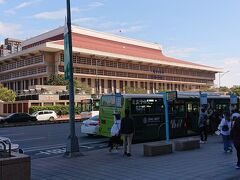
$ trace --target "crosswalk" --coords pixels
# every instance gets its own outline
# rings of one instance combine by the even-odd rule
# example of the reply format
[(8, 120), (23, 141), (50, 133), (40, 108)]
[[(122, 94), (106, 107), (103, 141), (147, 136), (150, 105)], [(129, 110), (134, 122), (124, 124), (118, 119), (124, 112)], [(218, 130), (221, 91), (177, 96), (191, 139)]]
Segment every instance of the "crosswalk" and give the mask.
[[(66, 151), (66, 145), (60, 144), (59, 145), (51, 146), (42, 147), (38, 148), (28, 148), (24, 149), (24, 153), (28, 155), (33, 159), (48, 157), (64, 154)], [(93, 150), (105, 148), (108, 146), (107, 142), (99, 142), (97, 143), (88, 143), (80, 145), (80, 152), (84, 152)]]

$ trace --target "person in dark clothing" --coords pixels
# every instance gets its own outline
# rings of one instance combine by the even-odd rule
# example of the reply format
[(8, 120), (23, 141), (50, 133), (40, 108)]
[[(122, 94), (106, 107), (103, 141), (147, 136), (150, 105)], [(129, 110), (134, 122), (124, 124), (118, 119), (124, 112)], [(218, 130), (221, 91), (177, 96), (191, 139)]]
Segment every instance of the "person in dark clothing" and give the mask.
[(62, 111), (60, 109), (58, 112), (58, 117), (61, 118), (62, 116)]
[(131, 119), (129, 115), (129, 111), (127, 108), (125, 111), (125, 116), (126, 117), (122, 118), (121, 124), (121, 128), (120, 130), (123, 137), (123, 144), (124, 154), (128, 156), (129, 158), (131, 155), (131, 147), (132, 141), (134, 130), (134, 123), (132, 117)]
[(238, 161), (237, 162), (236, 169), (240, 169), (240, 117), (238, 117), (235, 121), (230, 134), (232, 140), (234, 145), (237, 152), (237, 157)]
[(200, 143), (205, 143), (207, 140), (207, 117), (208, 119), (207, 115), (206, 110), (205, 108), (202, 108), (201, 111), (199, 118), (199, 122), (198, 125), (199, 123), (200, 137)]

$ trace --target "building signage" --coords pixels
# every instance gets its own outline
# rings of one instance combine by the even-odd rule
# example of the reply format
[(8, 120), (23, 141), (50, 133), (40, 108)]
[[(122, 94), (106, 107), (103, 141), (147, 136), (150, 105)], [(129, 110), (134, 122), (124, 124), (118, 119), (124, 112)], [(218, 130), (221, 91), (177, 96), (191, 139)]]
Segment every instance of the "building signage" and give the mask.
[(169, 102), (174, 101), (177, 99), (177, 91), (168, 91), (170, 92), (166, 92), (167, 98), (168, 103)]

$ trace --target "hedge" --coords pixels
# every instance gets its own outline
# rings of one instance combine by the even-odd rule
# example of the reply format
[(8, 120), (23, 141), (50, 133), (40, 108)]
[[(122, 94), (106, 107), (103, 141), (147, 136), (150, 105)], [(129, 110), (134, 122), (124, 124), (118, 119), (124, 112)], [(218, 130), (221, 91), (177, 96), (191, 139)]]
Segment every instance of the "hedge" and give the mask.
[[(56, 112), (57, 114), (60, 110), (62, 113), (62, 115), (66, 115), (69, 114), (69, 106), (65, 106), (61, 105), (63, 106), (57, 105), (59, 106), (33, 106), (29, 108), (29, 113), (31, 114), (37, 111), (48, 110), (52, 110)], [(75, 106), (75, 114), (80, 114), (81, 112), (81, 107), (79, 107)]]

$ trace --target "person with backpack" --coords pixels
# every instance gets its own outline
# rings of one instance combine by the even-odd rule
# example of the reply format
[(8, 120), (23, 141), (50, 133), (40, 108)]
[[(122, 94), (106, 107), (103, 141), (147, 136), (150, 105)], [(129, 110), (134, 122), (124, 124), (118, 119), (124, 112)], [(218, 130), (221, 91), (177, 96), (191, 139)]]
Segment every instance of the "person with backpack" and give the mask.
[(231, 138), (233, 142), (235, 148), (237, 152), (237, 159), (238, 159), (237, 163), (235, 167), (236, 169), (240, 169), (240, 117), (237, 117), (236, 121), (235, 121), (231, 131)]
[(232, 123), (230, 119), (230, 113), (226, 112), (228, 113), (225, 113), (225, 115), (222, 119), (219, 125), (220, 134), (222, 135), (224, 147), (224, 151), (227, 152), (232, 152), (232, 146), (230, 138), (230, 134)]
[(117, 112), (113, 114), (114, 116), (114, 121), (113, 125), (111, 129), (111, 138), (109, 140), (109, 152), (111, 152), (115, 146), (116, 150), (117, 150), (119, 145), (121, 144), (121, 137), (120, 133), (121, 123), (121, 117), (119, 112)]

